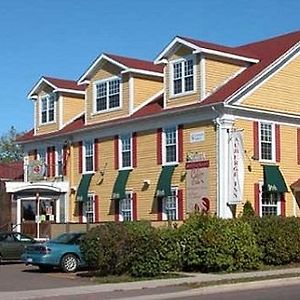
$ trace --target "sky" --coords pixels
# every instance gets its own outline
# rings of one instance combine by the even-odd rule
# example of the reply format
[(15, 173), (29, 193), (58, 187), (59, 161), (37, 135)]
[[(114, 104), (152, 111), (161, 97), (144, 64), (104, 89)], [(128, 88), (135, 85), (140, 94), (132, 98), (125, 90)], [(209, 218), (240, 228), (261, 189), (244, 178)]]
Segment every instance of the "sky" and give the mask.
[(295, 0), (161, 0), (13, 0), (0, 0), (0, 99), (1, 103), (0, 116), (0, 136), (7, 134), (12, 126), (20, 133), (33, 129), (33, 102), (26, 97), (41, 76), (48, 76), (76, 80), (84, 73), (97, 56), (104, 52), (149, 60), (154, 60), (176, 35), (190, 37), (201, 40), (229, 46), (236, 46), (264, 39), (294, 31), (300, 30), (300, 1)]

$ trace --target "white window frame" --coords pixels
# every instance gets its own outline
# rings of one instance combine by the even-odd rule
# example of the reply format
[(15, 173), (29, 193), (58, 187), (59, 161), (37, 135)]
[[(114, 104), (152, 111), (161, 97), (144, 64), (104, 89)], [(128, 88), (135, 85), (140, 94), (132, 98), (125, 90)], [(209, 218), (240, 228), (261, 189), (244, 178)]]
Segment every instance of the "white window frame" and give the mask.
[[(119, 169), (123, 169), (124, 170), (128, 169), (132, 169), (133, 163), (133, 150), (132, 145), (133, 147), (132, 140), (132, 134), (124, 134), (119, 136), (119, 165), (120, 165)], [(123, 166), (123, 152), (126, 152), (124, 151), (123, 150), (123, 142), (125, 138), (130, 140), (130, 165), (128, 166)]]
[[(94, 114), (98, 114), (112, 111), (119, 110), (122, 108), (122, 80), (120, 76), (115, 76), (102, 80), (98, 80), (93, 83), (93, 112)], [(109, 82), (116, 81), (114, 80), (119, 80), (119, 106), (111, 108), (109, 108)], [(97, 107), (97, 85), (99, 85), (100, 84), (106, 84), (106, 109), (100, 110), (98, 112)]]
[[(182, 58), (170, 61), (169, 66), (169, 72), (170, 76), (169, 81), (169, 85), (170, 97), (173, 98), (179, 97), (195, 93), (197, 90), (197, 72), (196, 59), (195, 55), (190, 55), (188, 56), (182, 57)], [(193, 62), (193, 90), (189, 91), (185, 91), (185, 77), (184, 73), (185, 67), (185, 62), (186, 62), (190, 60), (194, 61)], [(181, 63), (182, 75), (182, 92), (180, 93), (175, 94), (174, 91), (174, 64), (178, 64), (176, 63)]]
[[(91, 140), (87, 140), (83, 141), (83, 147), (82, 155), (83, 155), (82, 159), (83, 173), (87, 174), (88, 173), (94, 173), (95, 165), (95, 146), (93, 141)], [(87, 167), (86, 164), (87, 154), (86, 147), (87, 145), (91, 145), (92, 149), (91, 148), (92, 152), (92, 170), (88, 170), (87, 172), (86, 167)]]
[[(178, 163), (178, 142), (178, 126), (171, 126), (163, 128), (162, 141), (162, 151), (163, 165), (177, 165)], [(175, 129), (176, 139), (176, 160), (171, 162), (167, 162), (167, 152), (166, 150), (168, 145), (167, 144), (167, 138), (166, 140), (167, 131), (171, 129)]]
[(164, 220), (168, 220), (167, 203), (168, 199), (172, 197), (172, 198), (175, 197), (175, 219), (170, 219), (170, 221), (176, 221), (179, 219), (178, 216), (178, 187), (172, 186), (171, 188), (172, 196), (165, 197), (161, 200), (163, 201), (162, 206), (162, 219)]
[[(263, 204), (262, 201), (263, 192), (262, 191), (262, 187), (261, 185), (260, 196), (260, 205), (259, 214), (261, 218), (263, 215), (263, 206), (266, 207), (275, 207), (275, 205), (273, 205)], [(280, 216), (281, 214), (281, 195), (280, 193), (276, 193), (278, 197), (276, 206), (277, 214), (275, 215)]]
[[(55, 147), (55, 175), (57, 176), (61, 176), (63, 175), (63, 171), (64, 167), (63, 165), (64, 163), (64, 159), (63, 146), (61, 145), (57, 145), (59, 146)], [(60, 161), (61, 163), (61, 168), (60, 165)]]
[[(127, 191), (125, 192), (126, 198), (118, 200), (119, 202), (119, 220), (120, 222), (127, 221), (133, 221), (133, 192), (131, 191)], [(130, 220), (125, 220), (124, 217), (124, 211), (122, 205), (125, 200), (129, 200), (130, 202), (130, 210), (127, 209), (126, 212), (130, 212)]]
[[(275, 124), (270, 122), (265, 122), (261, 121), (260, 123), (259, 121), (259, 133), (258, 131), (259, 139), (259, 157), (260, 161), (274, 162), (275, 164), (276, 160), (276, 145), (275, 128)], [(270, 125), (271, 127), (271, 157), (272, 155), (271, 159), (268, 159), (262, 158), (262, 136), (261, 131), (262, 125)]]
[[(56, 122), (56, 98), (54, 93), (51, 93), (40, 97), (40, 106), (39, 104), (40, 110), (40, 124), (42, 125), (54, 123)], [(50, 121), (49, 118), (50, 104), (50, 100), (53, 100), (53, 120)], [(43, 101), (46, 100), (46, 120), (44, 123), (43, 120), (42, 116), (43, 110)]]
[(83, 223), (87, 223), (88, 219), (87, 217), (87, 213), (88, 213), (92, 214), (93, 218), (92, 222), (88, 222), (91, 223), (95, 223), (95, 195), (92, 193), (88, 193), (88, 201), (91, 202), (92, 202), (91, 205), (92, 210), (87, 210), (87, 204), (85, 201), (83, 204), (82, 212), (83, 210), (82, 219)]

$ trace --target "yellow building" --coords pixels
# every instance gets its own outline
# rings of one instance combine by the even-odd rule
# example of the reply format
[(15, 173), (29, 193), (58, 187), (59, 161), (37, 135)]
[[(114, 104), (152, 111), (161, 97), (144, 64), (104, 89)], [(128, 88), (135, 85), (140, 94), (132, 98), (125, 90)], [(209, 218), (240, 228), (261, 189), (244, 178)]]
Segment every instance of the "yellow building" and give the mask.
[(291, 216), (299, 216), (300, 165), (300, 65), (300, 31), (237, 47), (228, 47), (183, 37), (175, 37), (152, 62), (109, 54), (101, 54), (77, 81), (42, 77), (34, 86), (28, 96), (34, 103), (34, 128), (18, 140), (25, 148), (24, 168), (25, 182), (9, 182), (6, 189), (12, 194), (13, 207), (16, 211), (15, 225), (33, 222), (72, 223), (93, 223), (124, 220), (179, 221), (186, 219), (190, 213), (198, 210), (224, 218), (231, 218), (240, 214), (246, 201), (250, 201), (258, 215), (273, 214)]

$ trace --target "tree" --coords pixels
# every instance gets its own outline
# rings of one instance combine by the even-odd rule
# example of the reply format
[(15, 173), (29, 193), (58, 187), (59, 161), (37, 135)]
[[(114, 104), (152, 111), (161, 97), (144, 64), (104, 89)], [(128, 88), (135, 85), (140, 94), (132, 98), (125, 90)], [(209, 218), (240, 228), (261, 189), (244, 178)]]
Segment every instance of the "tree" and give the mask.
[(24, 155), (22, 146), (16, 144), (15, 142), (17, 137), (23, 134), (24, 133), (17, 133), (16, 129), (12, 126), (9, 131), (8, 133), (2, 135), (0, 139), (0, 161), (3, 162), (9, 162), (22, 160)]

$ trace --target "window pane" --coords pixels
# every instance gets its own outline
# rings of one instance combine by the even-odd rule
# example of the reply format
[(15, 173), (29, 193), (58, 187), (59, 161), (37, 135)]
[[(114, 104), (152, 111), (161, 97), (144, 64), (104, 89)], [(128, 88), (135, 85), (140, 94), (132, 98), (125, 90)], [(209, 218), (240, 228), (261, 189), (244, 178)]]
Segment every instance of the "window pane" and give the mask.
[(166, 162), (176, 162), (177, 160), (177, 150), (176, 152), (177, 146), (177, 140), (176, 127), (172, 127), (172, 128), (165, 129), (165, 144), (166, 158)]
[(260, 125), (260, 129), (261, 147), (261, 158), (267, 160), (272, 160), (272, 153), (273, 149), (272, 144), (272, 124), (268, 124), (262, 123)]
[(165, 211), (167, 216), (167, 220), (177, 220), (177, 191), (176, 189), (172, 189), (172, 196), (167, 197), (165, 201)]
[(120, 105), (120, 98), (118, 93), (117, 95), (115, 95), (109, 96), (109, 108), (113, 108), (121, 106)]
[(262, 196), (262, 214), (263, 216), (268, 215), (278, 215), (278, 203), (280, 198), (280, 194), (276, 193), (267, 192), (263, 191)]
[(131, 136), (129, 135), (127, 136), (123, 136), (121, 139), (121, 144), (122, 150), (121, 148), (122, 162), (122, 167), (131, 167)]
[(109, 82), (109, 108), (119, 107), (120, 105), (120, 99), (119, 95), (120, 87), (120, 81), (118, 78), (117, 80), (113, 80)]
[(190, 77), (186, 77), (185, 80), (185, 91), (193, 91), (194, 87), (194, 83), (193, 76), (188, 76)]
[(96, 85), (96, 109), (97, 111), (106, 110), (107, 108), (107, 87), (106, 83), (100, 83)]
[(126, 198), (120, 200), (120, 214), (122, 215), (123, 219), (123, 221), (130, 221), (132, 220), (132, 216), (131, 208), (132, 202), (131, 193), (127, 192), (126, 194)]
[(85, 171), (93, 171), (93, 164), (94, 158), (93, 147), (93, 143), (89, 142), (85, 142)]

